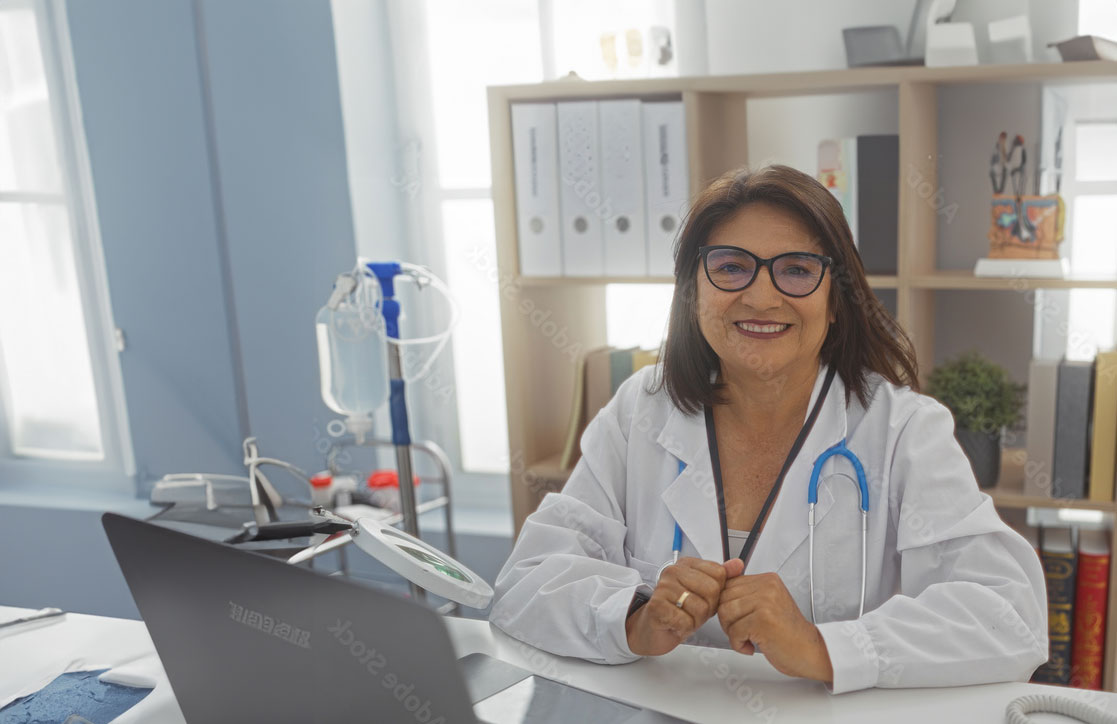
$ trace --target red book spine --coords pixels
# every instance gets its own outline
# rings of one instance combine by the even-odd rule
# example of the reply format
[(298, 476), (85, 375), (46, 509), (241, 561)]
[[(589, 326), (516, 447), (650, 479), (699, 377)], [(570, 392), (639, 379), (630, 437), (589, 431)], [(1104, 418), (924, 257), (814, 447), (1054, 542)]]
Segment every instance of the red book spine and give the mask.
[(1072, 677), (1071, 685), (1081, 688), (1099, 690), (1101, 686), (1107, 618), (1110, 554), (1091, 554), (1079, 551), (1078, 572), (1073, 632)]

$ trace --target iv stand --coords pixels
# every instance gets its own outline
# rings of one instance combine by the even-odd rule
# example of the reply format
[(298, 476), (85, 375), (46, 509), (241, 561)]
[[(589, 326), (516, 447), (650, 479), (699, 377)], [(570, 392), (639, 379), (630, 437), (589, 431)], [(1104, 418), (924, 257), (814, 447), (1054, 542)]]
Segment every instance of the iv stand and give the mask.
[[(405, 384), (399, 345), (388, 343), (390, 395), (389, 399), (392, 428), (392, 440), (396, 450), (400, 503), (404, 531), (412, 536), (419, 537), (411, 452), (411, 443), (405, 395)], [(385, 322), (386, 336), (396, 340), (400, 339), (398, 323), (400, 308), (399, 301), (394, 299), (394, 278), (401, 273), (400, 264), (395, 262), (374, 263), (369, 263), (368, 267), (377, 278), (382, 291), (381, 309)], [(425, 601), (425, 591), (414, 582), (409, 583), (414, 600)]]

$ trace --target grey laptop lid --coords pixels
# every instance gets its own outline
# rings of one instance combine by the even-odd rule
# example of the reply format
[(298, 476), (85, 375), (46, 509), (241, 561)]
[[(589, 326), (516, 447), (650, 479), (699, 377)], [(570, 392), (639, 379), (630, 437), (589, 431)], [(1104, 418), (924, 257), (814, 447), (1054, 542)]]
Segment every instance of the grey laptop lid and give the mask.
[(471, 702), (476, 702), (484, 720), (493, 724), (556, 724), (569, 721), (636, 724), (679, 722), (683, 720), (576, 689), (482, 654), (471, 654), (458, 662), (442, 618), (432, 610), (399, 597), (154, 524), (106, 512), (101, 518), (115, 555), (154, 644), (187, 722), (281, 722), (479, 724)]
[(101, 520), (186, 720), (193, 722), (418, 722), (422, 724), (476, 723), (476, 717), (446, 629), (437, 612), (395, 596), (148, 523), (108, 513)]

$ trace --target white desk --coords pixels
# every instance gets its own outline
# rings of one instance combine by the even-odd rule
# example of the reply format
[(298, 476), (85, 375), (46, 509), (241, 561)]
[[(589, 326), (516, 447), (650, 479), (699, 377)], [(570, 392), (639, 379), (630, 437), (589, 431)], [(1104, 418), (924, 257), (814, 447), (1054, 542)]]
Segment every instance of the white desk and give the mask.
[[(1082, 698), (1111, 712), (1117, 711), (1117, 695), (1019, 683), (1011, 683), (940, 689), (870, 690), (831, 697), (819, 683), (785, 677), (770, 667), (762, 656), (746, 657), (731, 651), (683, 646), (668, 655), (614, 667), (552, 656), (504, 635), (483, 621), (446, 619), (459, 656), (479, 651), (580, 687), (699, 722), (775, 722), (824, 721), (857, 724), (916, 724), (947, 721), (956, 724), (1003, 722), (1005, 706), (1016, 697), (1031, 693), (1056, 693)], [(81, 660), (97, 668), (119, 666), (154, 652), (143, 622), (67, 613), (64, 620), (24, 632), (0, 629), (0, 704), (30, 685), (34, 691), (63, 671), (70, 662)], [(141, 703), (115, 720), (114, 724), (156, 723), (179, 724), (185, 722), (164, 677)], [(0, 606), (0, 622), (28, 611)], [(1067, 722), (1063, 717), (1036, 715), (1036, 722)]]

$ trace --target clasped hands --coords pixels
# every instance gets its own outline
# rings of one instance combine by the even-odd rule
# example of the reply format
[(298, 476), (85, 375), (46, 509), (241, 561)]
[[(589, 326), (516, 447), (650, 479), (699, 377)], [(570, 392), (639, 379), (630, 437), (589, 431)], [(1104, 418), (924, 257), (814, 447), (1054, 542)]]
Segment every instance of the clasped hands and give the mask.
[(665, 568), (649, 601), (626, 620), (626, 631), (629, 648), (638, 655), (661, 655), (673, 650), (716, 614), (733, 650), (750, 655), (759, 649), (774, 667), (784, 674), (827, 682), (832, 681), (833, 673), (825, 643), (817, 627), (804, 617), (780, 577), (774, 573), (743, 576), (744, 563), (738, 557), (722, 563), (687, 557)]

